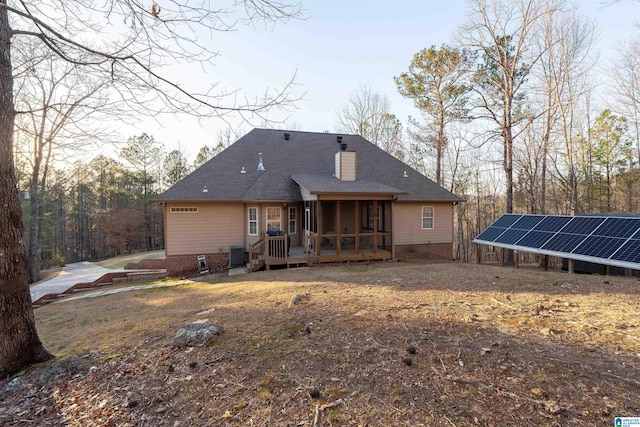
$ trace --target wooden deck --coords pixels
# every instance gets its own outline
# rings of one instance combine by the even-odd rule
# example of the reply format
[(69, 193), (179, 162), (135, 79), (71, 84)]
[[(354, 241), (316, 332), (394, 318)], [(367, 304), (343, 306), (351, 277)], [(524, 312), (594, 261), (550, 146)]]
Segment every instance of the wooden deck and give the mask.
[[(287, 236), (267, 236), (254, 244), (250, 247), (248, 271), (256, 271), (264, 267), (269, 270), (272, 266), (287, 266), (285, 267), (308, 265), (316, 263), (385, 260), (392, 259), (392, 252), (380, 246), (374, 249), (371, 245), (367, 246), (354, 243), (358, 235), (343, 237), (338, 248), (335, 238), (318, 239), (318, 235), (311, 235), (308, 240), (308, 251), (303, 245), (291, 246), (286, 252)], [(317, 244), (319, 240), (323, 242), (320, 248)]]

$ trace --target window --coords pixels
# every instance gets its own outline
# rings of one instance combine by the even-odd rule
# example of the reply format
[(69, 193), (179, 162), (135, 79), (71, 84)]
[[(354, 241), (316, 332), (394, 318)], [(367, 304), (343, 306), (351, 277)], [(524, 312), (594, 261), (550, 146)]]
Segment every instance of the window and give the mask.
[(434, 211), (433, 207), (424, 206), (423, 208), (422, 206), (422, 229), (433, 229), (434, 227)]
[(297, 218), (297, 211), (295, 207), (289, 207), (289, 234), (296, 234), (297, 226), (297, 222), (296, 224)]
[(171, 213), (196, 213), (198, 212), (198, 208), (196, 207), (171, 207)]
[(267, 231), (277, 231), (281, 230), (281, 207), (266, 207), (267, 225)]
[(249, 235), (258, 235), (258, 211), (257, 207), (249, 207), (248, 210), (248, 225)]

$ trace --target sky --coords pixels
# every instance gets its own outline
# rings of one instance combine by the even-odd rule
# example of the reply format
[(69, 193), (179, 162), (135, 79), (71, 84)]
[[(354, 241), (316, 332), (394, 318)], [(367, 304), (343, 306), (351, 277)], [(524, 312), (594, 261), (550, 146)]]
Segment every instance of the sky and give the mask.
[[(237, 31), (214, 34), (210, 47), (220, 52), (214, 67), (206, 70), (193, 66), (176, 70), (182, 82), (189, 84), (214, 83), (227, 90), (236, 90), (250, 98), (261, 95), (268, 88), (279, 88), (295, 75), (293, 95), (302, 97), (295, 110), (274, 113), (269, 116), (275, 122), (268, 125), (280, 129), (295, 127), (305, 131), (336, 131), (337, 113), (347, 102), (349, 96), (365, 85), (388, 97), (393, 112), (404, 124), (409, 115), (420, 115), (411, 102), (398, 94), (393, 78), (407, 69), (414, 53), (424, 48), (445, 43), (454, 44), (457, 30), (465, 21), (464, 0), (397, 0), (393, 2), (373, 0), (355, 0), (336, 2), (321, 0), (302, 0), (305, 19), (269, 26), (257, 24), (253, 27), (239, 26)], [(640, 32), (634, 24), (640, 21), (640, 0), (623, 0), (610, 4), (602, 0), (585, 0), (579, 3), (584, 14), (595, 21), (598, 34), (596, 49), (598, 59), (594, 66), (603, 68), (615, 54), (615, 47)], [(215, 117), (197, 120), (190, 116), (164, 116), (159, 122), (142, 122), (131, 128), (131, 136), (147, 131), (168, 150), (179, 147), (191, 161), (201, 146), (215, 144), (217, 134), (229, 125), (238, 126), (238, 122), (230, 118), (229, 123)], [(240, 125), (245, 132), (256, 126), (264, 126), (260, 120)]]

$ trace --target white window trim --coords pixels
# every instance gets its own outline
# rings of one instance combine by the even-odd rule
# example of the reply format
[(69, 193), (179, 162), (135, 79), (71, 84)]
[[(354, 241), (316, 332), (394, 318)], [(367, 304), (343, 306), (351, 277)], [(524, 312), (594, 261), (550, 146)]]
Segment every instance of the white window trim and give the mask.
[(277, 209), (279, 214), (279, 219), (280, 221), (278, 230), (282, 230), (282, 208), (280, 207), (268, 207), (265, 209), (266, 231), (270, 230), (269, 229), (269, 211), (273, 209)]
[[(431, 230), (435, 228), (435, 210), (433, 206), (422, 206), (421, 215), (421, 229), (426, 230)], [(425, 211), (426, 209), (430, 209), (431, 227), (424, 227), (425, 222), (425, 218), (429, 218), (429, 216), (425, 216)]]
[[(287, 226), (289, 234), (297, 234), (297, 208), (295, 207), (289, 207), (288, 209)], [(291, 229), (291, 223), (293, 221), (294, 227), (293, 232)], [(291, 213), (294, 212), (294, 216), (293, 220), (292, 221), (291, 217)]]
[[(247, 216), (248, 222), (248, 234), (251, 236), (255, 236), (259, 235), (259, 222), (258, 207), (248, 207), (247, 213), (248, 217)], [(251, 222), (255, 222), (256, 226), (255, 228), (256, 232), (255, 233), (251, 233)], [(251, 210), (255, 208), (255, 220), (251, 220)]]
[(171, 213), (177, 213), (181, 214), (186, 213), (198, 213), (198, 207), (171, 207), (170, 210)]

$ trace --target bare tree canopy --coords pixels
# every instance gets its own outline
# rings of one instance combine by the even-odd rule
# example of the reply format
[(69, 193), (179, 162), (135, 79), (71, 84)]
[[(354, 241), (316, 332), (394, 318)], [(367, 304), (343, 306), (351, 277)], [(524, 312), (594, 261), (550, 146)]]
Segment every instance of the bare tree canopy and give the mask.
[(146, 3), (136, 0), (112, 0), (104, 2), (87, 1), (53, 2), (0, 2), (0, 6), (11, 18), (11, 36), (15, 39), (33, 37), (65, 61), (85, 67), (87, 74), (106, 76), (118, 92), (120, 101), (130, 106), (142, 104), (153, 111), (158, 111), (158, 101), (162, 101), (162, 107), (182, 112), (208, 115), (232, 112), (251, 113), (263, 113), (277, 106), (288, 106), (292, 101), (289, 95), (290, 86), (267, 92), (259, 99), (239, 101), (238, 94), (217, 91), (214, 83), (207, 87), (190, 87), (171, 76), (169, 68), (173, 63), (191, 63), (212, 64), (218, 54), (210, 39), (214, 32), (234, 30), (241, 23), (251, 23), (257, 20), (273, 22), (284, 21), (301, 16), (301, 4), (290, 4), (278, 1), (260, 0), (230, 1), (213, 7), (207, 3), (184, 0)]
[(393, 155), (400, 158), (402, 126), (399, 120), (391, 113), (389, 101), (386, 96), (374, 91), (368, 86), (362, 86), (351, 95), (348, 101), (337, 114), (337, 131), (360, 135), (379, 147)]
[[(293, 101), (290, 95), (291, 81), (282, 88), (267, 92), (258, 99), (240, 101), (236, 93), (218, 92), (214, 84), (204, 88), (187, 86), (172, 74), (170, 67), (178, 63), (196, 63), (203, 66), (212, 63), (217, 54), (209, 40), (216, 31), (231, 31), (240, 23), (278, 22), (301, 16), (300, 4), (285, 3), (278, 0), (231, 0), (226, 4), (181, 0), (144, 2), (137, 0), (109, 0), (102, 2), (90, 0), (58, 1), (18, 1), (0, 0), (0, 202), (5, 208), (0, 211), (0, 229), (3, 233), (0, 245), (0, 379), (31, 364), (48, 359), (51, 355), (43, 348), (36, 331), (27, 278), (27, 257), (23, 242), (24, 231), (14, 163), (13, 136), (16, 112), (14, 100), (14, 77), (19, 78), (21, 72), (32, 73), (37, 69), (27, 64), (34, 59), (34, 55), (14, 55), (17, 62), (12, 64), (12, 54), (15, 47), (31, 43), (45, 48), (63, 61), (81, 67), (84, 74), (107, 82), (115, 95), (113, 100), (121, 110), (153, 115), (161, 111), (171, 111), (204, 116), (220, 116), (234, 111), (242, 115), (261, 115), (276, 107), (289, 107)], [(35, 50), (20, 53), (39, 52)]]

